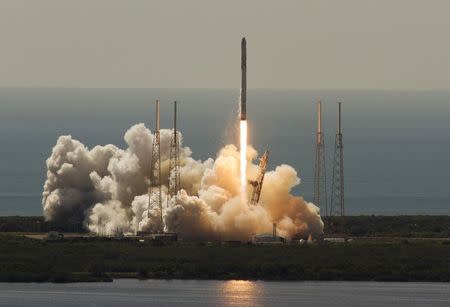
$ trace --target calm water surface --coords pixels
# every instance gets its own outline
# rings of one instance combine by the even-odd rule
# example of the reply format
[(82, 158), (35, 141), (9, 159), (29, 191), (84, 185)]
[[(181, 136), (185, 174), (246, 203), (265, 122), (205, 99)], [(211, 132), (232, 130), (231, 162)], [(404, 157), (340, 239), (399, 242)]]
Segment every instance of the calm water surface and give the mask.
[(450, 284), (438, 283), (391, 283), (369, 282), (284, 282), (238, 281), (151, 280), (144, 281), (134, 280), (116, 280), (112, 283), (39, 284), (33, 283), (28, 284), (20, 283), (14, 284), (0, 283), (0, 305), (5, 306), (171, 306), (176, 305), (193, 306), (345, 306), (450, 306)]

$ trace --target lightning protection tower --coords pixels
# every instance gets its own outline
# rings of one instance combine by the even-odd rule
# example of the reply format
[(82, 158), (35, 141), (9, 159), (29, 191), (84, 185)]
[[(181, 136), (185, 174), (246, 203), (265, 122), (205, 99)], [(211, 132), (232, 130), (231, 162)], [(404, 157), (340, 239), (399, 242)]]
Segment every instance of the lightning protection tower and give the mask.
[(318, 206), (321, 210), (325, 210), (325, 216), (329, 215), (328, 214), (327, 196), (326, 185), (326, 181), (325, 158), (325, 149), (324, 138), (322, 128), (322, 113), (321, 102), (322, 101), (318, 100), (317, 105), (317, 132), (316, 139), (315, 162), (314, 189), (314, 204)]
[(148, 210), (146, 214), (150, 215), (150, 208), (159, 208), (160, 212), (160, 222), (161, 227), (160, 231), (163, 232), (162, 202), (161, 180), (160, 182), (161, 174), (160, 159), (161, 155), (160, 148), (160, 105), (159, 100), (156, 100), (156, 123), (154, 132), (152, 148), (150, 181)]
[(333, 167), (332, 184), (332, 191), (330, 209), (330, 215), (338, 215), (343, 216), (345, 215), (344, 198), (344, 175), (343, 152), (343, 139), (341, 127), (341, 102), (338, 102), (337, 125), (337, 131), (335, 141), (335, 147)]
[(170, 149), (170, 155), (169, 178), (169, 194), (172, 200), (173, 198), (176, 205), (177, 200), (176, 200), (178, 192), (180, 188), (180, 160), (179, 153), (180, 139), (179, 134), (177, 130), (177, 103), (178, 102), (174, 101), (174, 115), (173, 132), (171, 140)]

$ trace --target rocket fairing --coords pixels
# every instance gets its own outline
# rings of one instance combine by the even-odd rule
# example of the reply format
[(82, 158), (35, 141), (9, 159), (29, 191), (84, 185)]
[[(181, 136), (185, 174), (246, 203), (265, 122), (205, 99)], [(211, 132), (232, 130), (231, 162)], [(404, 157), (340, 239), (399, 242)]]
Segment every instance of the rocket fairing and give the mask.
[(244, 36), (241, 41), (241, 88), (240, 115), (240, 119), (242, 120), (246, 120), (246, 94), (247, 90), (246, 77), (247, 70), (246, 47), (246, 40)]

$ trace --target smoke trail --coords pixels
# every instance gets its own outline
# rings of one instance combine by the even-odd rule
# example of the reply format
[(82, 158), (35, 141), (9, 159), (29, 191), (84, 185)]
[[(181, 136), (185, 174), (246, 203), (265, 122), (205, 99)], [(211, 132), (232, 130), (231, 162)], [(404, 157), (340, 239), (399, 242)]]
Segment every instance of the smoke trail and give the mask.
[[(177, 232), (180, 237), (188, 239), (231, 239), (248, 240), (252, 234), (271, 231), (272, 222), (277, 222), (277, 232), (286, 237), (300, 236), (305, 237), (322, 233), (323, 227), (318, 208), (311, 203), (305, 202), (303, 198), (290, 194), (291, 189), (300, 183), (297, 173), (292, 167), (284, 164), (266, 173), (259, 206), (251, 208), (241, 201), (242, 183), (241, 152), (233, 145), (227, 145), (220, 150), (216, 158), (203, 161), (193, 159), (191, 149), (180, 145), (180, 155), (181, 187), (176, 204), (167, 198), (167, 187), (169, 168), (169, 157), (171, 130), (161, 129), (161, 162), (163, 190), (163, 226), (166, 231)], [(123, 150), (113, 145), (97, 146), (91, 149), (69, 136), (60, 136), (47, 161), (47, 177), (44, 187), (42, 203), (44, 215), (47, 220), (66, 222), (75, 219), (83, 221), (86, 228), (93, 232), (108, 235), (118, 232), (131, 233), (141, 230), (151, 231), (160, 229), (159, 208), (152, 208), (147, 215), (148, 201), (147, 187), (149, 183), (151, 147), (153, 135), (142, 123), (131, 127), (125, 134), (124, 139), (128, 147)], [(247, 145), (246, 156), (249, 162), (246, 168), (248, 178), (255, 178), (259, 167), (251, 162), (257, 158), (257, 151)], [(180, 133), (180, 144), (182, 144), (182, 137)]]

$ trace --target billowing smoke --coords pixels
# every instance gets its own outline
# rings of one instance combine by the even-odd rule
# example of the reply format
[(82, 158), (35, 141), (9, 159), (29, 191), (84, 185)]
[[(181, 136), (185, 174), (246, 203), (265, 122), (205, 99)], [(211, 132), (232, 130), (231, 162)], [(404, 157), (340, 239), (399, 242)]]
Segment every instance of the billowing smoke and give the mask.
[[(235, 145), (228, 145), (220, 150), (215, 160), (211, 159), (205, 161), (193, 160), (190, 148), (181, 146), (180, 151), (181, 177), (181, 188), (176, 202), (167, 196), (167, 186), (169, 170), (169, 157), (171, 130), (161, 130), (161, 163), (163, 188), (163, 228), (169, 232), (176, 232), (181, 237), (187, 239), (231, 239), (248, 240), (251, 235), (263, 232), (271, 232), (273, 222), (277, 223), (277, 230), (280, 235), (290, 238), (297, 236), (305, 237), (322, 233), (323, 225), (317, 206), (289, 193), (300, 182), (296, 172), (292, 167), (284, 164), (266, 173), (259, 205), (253, 206), (243, 203), (240, 194), (239, 153)], [(44, 215), (47, 220), (62, 222), (70, 220), (81, 220), (90, 231), (106, 235), (114, 234), (118, 232), (131, 233), (138, 231), (156, 231), (161, 228), (160, 208), (148, 208), (148, 189), (153, 135), (142, 123), (131, 127), (125, 134), (124, 139), (129, 148), (124, 150), (113, 145), (97, 146), (89, 150), (85, 145), (69, 136), (60, 136), (47, 162), (47, 176), (42, 199)], [(257, 177), (258, 166), (252, 163), (257, 157), (257, 151), (250, 146), (247, 151), (248, 165), (248, 178)]]

